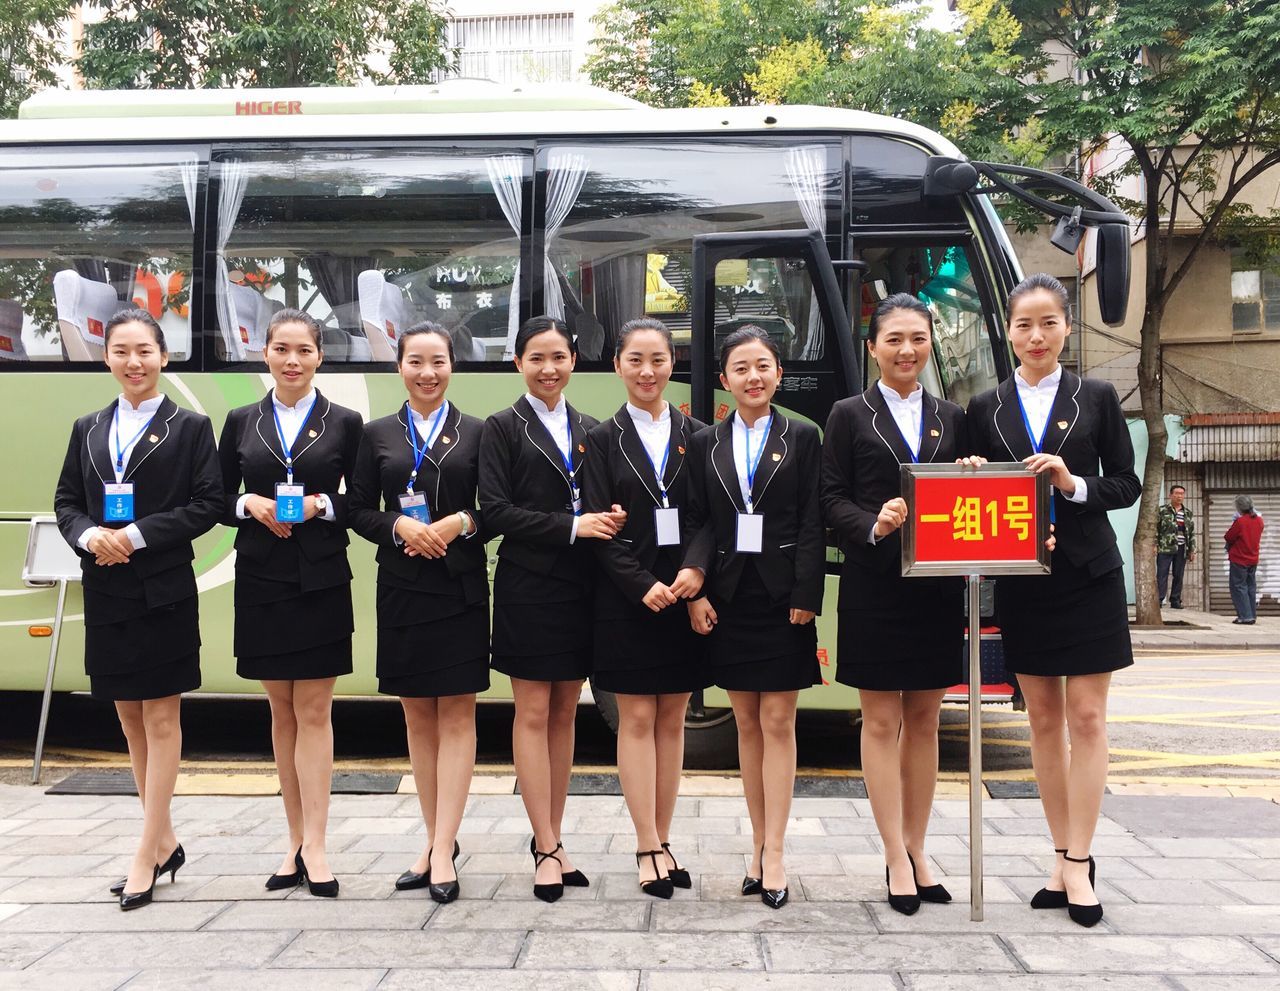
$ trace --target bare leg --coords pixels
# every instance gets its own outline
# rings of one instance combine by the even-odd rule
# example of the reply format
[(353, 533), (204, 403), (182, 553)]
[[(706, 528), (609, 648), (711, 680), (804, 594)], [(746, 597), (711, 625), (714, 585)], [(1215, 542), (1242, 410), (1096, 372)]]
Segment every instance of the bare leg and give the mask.
[(127, 877), (125, 893), (140, 893), (151, 887), (155, 877), (155, 868), (173, 849), (161, 849), (166, 839), (173, 836), (170, 807), (181, 757), (180, 695), (141, 702), (147, 752), (146, 791), (148, 799), (144, 806), (142, 835)]
[[(1068, 786), (1069, 755), (1066, 732), (1066, 697), (1064, 679), (1059, 677), (1044, 677), (1019, 674), (1018, 680), (1027, 704), (1033, 766), (1043, 807), (1055, 850), (1067, 848), (1069, 834), (1070, 809)], [(1064, 860), (1058, 855), (1047, 887), (1052, 890), (1064, 890), (1062, 881)]]
[(927, 887), (936, 883), (926, 856), (925, 842), (938, 774), (938, 735), (940, 708), (945, 690), (902, 692), (902, 729), (900, 744), (902, 812), (902, 836), (907, 850), (915, 860), (917, 877), (920, 885)]
[[(571, 777), (575, 740), (575, 723), (583, 682), (579, 680), (552, 683), (547, 740), (550, 763), (550, 817), (556, 843), (561, 843), (563, 836), (563, 819)], [(575, 869), (567, 851), (563, 849), (558, 855), (567, 874)]]
[(900, 738), (903, 716), (903, 697), (901, 692), (860, 690), (862, 712), (861, 751), (864, 778), (874, 818), (885, 849), (885, 861), (890, 873), (890, 893), (909, 894), (914, 892), (903, 827), (904, 817)]
[[(658, 850), (660, 843), (656, 817), (657, 761), (654, 736), (658, 709), (658, 696), (618, 694), (617, 699), (619, 718), (617, 741), (617, 763), (622, 791), (635, 828), (637, 852)], [(650, 859), (644, 857), (637, 866), (641, 882), (659, 878)]]
[[(1066, 846), (1071, 857), (1084, 858), (1089, 854), (1105, 790), (1109, 759), (1106, 713), (1111, 673), (1100, 673), (1066, 678), (1066, 716), (1071, 742), (1068, 788), (1070, 816)], [(1063, 877), (1070, 902), (1081, 905), (1097, 904), (1097, 897), (1088, 882), (1088, 864), (1064, 862)]]
[[(115, 705), (120, 723), (125, 736), (129, 751), (131, 768), (140, 801), (145, 813), (146, 803), (146, 780), (148, 761), (146, 734), (143, 718), (143, 703), (139, 701), (117, 701)], [(171, 826), (168, 835), (161, 838), (160, 849), (162, 863), (176, 848), (179, 843)]]
[[(657, 695), (657, 715), (655, 729), (656, 773), (656, 798), (655, 813), (657, 832), (660, 842), (669, 842), (671, 826), (678, 796), (684, 753), (684, 724), (690, 693)], [(668, 853), (666, 865), (669, 871), (679, 866)]]
[(325, 844), (330, 797), (333, 760), (333, 735), (331, 719), (332, 698), (336, 678), (296, 680), (293, 684), (293, 705), (298, 727), (298, 733), (295, 759), (303, 813), (303, 857), (310, 879), (319, 882), (331, 880), (333, 876), (328, 865)]
[(452, 859), (454, 845), (465, 808), (474, 770), (477, 743), (475, 713), (476, 699), (474, 694), (442, 697), (436, 700), (439, 738), (436, 777), (436, 809), (431, 836), (432, 845), (431, 874), (434, 883), (443, 883), (457, 878)]
[(422, 852), (410, 868), (415, 873), (425, 873), (428, 868), (427, 856), (436, 829), (437, 791), (437, 775), (439, 760), (439, 738), (437, 698), (400, 698), (405, 716), (408, 747), (414, 779), (427, 836)]
[(728, 691), (737, 728), (740, 771), (752, 830), (752, 850), (748, 871), (748, 876), (761, 877), (763, 873), (762, 850), (766, 842), (766, 820), (763, 769), (764, 739), (761, 727), (761, 692)]
[(288, 833), (284, 858), (277, 874), (291, 874), (297, 869), (293, 858), (303, 842), (303, 810), (295, 759), (298, 729), (293, 707), (293, 682), (286, 680), (262, 681), (270, 703), (272, 724), (271, 726), (273, 749), (286, 817)]
[[(533, 831), (535, 847), (539, 852), (550, 853), (558, 842), (552, 820), (552, 772), (548, 738), (553, 683), (527, 680), (512, 677), (511, 681), (514, 699), (513, 754), (522, 799)], [(535, 884), (555, 884), (561, 879), (561, 870), (555, 860), (543, 860), (535, 874)]]
[(765, 819), (765, 850), (762, 867), (762, 881), (766, 889), (780, 889), (786, 886), (786, 876), (783, 861), (785, 837), (794, 790), (796, 771), (796, 749), (795, 728), (798, 691), (760, 693), (760, 722), (763, 738), (762, 773)]

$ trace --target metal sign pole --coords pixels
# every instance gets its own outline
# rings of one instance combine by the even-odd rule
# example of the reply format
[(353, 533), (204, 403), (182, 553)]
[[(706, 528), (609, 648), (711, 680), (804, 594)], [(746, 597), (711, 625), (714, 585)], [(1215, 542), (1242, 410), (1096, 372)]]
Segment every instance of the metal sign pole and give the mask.
[(58, 584), (59, 590), (51, 643), (46, 680), (43, 697), (33, 764), (32, 784), (38, 784), (40, 779), (43, 751), (52, 694), (60, 636), (68, 583), (66, 579), (61, 579)]
[(982, 717), (981, 712), (982, 692), (980, 575), (971, 573), (968, 577), (969, 717), (969, 817), (971, 921), (983, 921), (982, 772)]

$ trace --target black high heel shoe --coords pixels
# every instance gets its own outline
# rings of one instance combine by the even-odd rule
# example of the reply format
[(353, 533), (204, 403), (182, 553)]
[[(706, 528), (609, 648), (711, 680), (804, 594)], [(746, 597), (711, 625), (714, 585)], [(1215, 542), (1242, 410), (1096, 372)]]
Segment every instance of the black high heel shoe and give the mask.
[(310, 894), (319, 897), (336, 897), (339, 892), (339, 883), (336, 878), (321, 882), (312, 881), (308, 873), (299, 848), (295, 856), (295, 865), (305, 880)]
[(668, 874), (675, 888), (689, 889), (692, 887), (691, 876), (687, 869), (680, 866), (670, 848), (670, 842), (663, 842), (661, 847), (674, 866), (668, 868)]
[[(562, 872), (562, 884), (566, 887), (579, 887), (586, 888), (590, 886), (590, 881), (581, 870), (576, 869), (569, 872)], [(536, 856), (536, 841), (531, 837), (530, 846), (530, 852)], [(552, 852), (553, 854), (563, 850), (563, 843), (559, 841)]]
[[(431, 850), (428, 850), (428, 889), (431, 898), (438, 903), (447, 904), (457, 899), (460, 893), (460, 885), (456, 875), (456, 865), (455, 869), (455, 876), (453, 880), (440, 883), (430, 882), (430, 868)], [(456, 851), (451, 860), (456, 863)]]
[[(1059, 909), (1068, 907), (1068, 899), (1065, 890), (1050, 889), (1045, 887), (1036, 892), (1029, 904), (1034, 909)], [(1090, 857), (1089, 880), (1091, 887), (1094, 886), (1096, 866)], [(1054, 852), (1066, 856), (1067, 850), (1055, 848)]]
[[(760, 894), (763, 890), (762, 878), (749, 875), (745, 875), (742, 882), (741, 891), (742, 896), (747, 896)], [(763, 873), (763, 849), (762, 847), (760, 852), (761, 860), (761, 873)]]
[(659, 849), (651, 851), (638, 851), (635, 855), (638, 868), (640, 866), (642, 858), (646, 856), (650, 858), (656, 875), (655, 879), (639, 881), (639, 886), (643, 893), (655, 897), (666, 899), (671, 899), (675, 887), (670, 877), (662, 877), (658, 864), (657, 858), (663, 851)]
[[(1103, 917), (1103, 909), (1100, 904), (1092, 905), (1081, 905), (1073, 903), (1068, 900), (1067, 905), (1069, 917), (1079, 925), (1090, 928), (1096, 925)], [(1073, 858), (1064, 852), (1064, 860), (1074, 863), (1088, 864), (1090, 868), (1090, 884), (1092, 889), (1095, 870), (1095, 865), (1092, 856), (1084, 858)]]
[(918, 892), (909, 895), (893, 893), (890, 887), (890, 870), (886, 865), (886, 886), (888, 890), (888, 904), (896, 911), (907, 916), (914, 915), (919, 909), (922, 901)]
[[(430, 885), (430, 871), (428, 862), (428, 870), (422, 873), (406, 870), (396, 881), (394, 887), (399, 891), (419, 889)], [(460, 847), (456, 839), (451, 860), (456, 864), (457, 858), (460, 854)]]
[(760, 894), (762, 903), (775, 910), (783, 907), (789, 901), (789, 891), (787, 886), (777, 889), (771, 889), (763, 885), (763, 848), (761, 854), (761, 869), (762, 873)]
[(552, 903), (562, 898), (564, 886), (562, 882), (547, 884), (540, 884), (536, 882), (536, 869), (547, 859), (555, 860), (562, 868), (562, 863), (554, 852), (546, 853), (536, 850), (536, 845), (532, 851), (535, 864), (535, 882), (533, 886), (533, 892), (536, 897), (545, 902)]
[(912, 868), (913, 880), (916, 885), (918, 895), (921, 901), (942, 904), (952, 902), (952, 897), (948, 890), (941, 884), (937, 884), (921, 887), (918, 881), (916, 873), (916, 866), (912, 857), (908, 852), (908, 859)]
[(301, 846), (295, 854), (295, 871), (289, 874), (273, 873), (265, 883), (266, 890), (273, 891), (294, 888), (302, 884), (304, 879), (303, 873), (296, 866), (297, 860), (300, 855)]
[(160, 872), (160, 868), (158, 864), (154, 870), (152, 883), (149, 888), (141, 892), (131, 893), (122, 890), (119, 903), (122, 911), (130, 911), (150, 904), (153, 900), (155, 884)]
[[(163, 864), (157, 865), (157, 877), (166, 873), (170, 873), (172, 883), (176, 882), (176, 871), (185, 865), (186, 857), (180, 842)], [(118, 896), (122, 895), (128, 878), (121, 878), (120, 880), (112, 884), (109, 889), (112, 894)]]

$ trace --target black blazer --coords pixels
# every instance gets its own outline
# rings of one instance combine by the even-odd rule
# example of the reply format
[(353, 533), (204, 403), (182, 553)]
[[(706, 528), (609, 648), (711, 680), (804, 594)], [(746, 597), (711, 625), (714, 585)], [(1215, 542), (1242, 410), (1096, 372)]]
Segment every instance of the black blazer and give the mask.
[[(656, 581), (671, 581), (683, 562), (683, 546), (658, 546), (654, 510), (663, 504), (652, 465), (625, 403), (614, 416), (593, 428), (587, 438), (593, 456), (584, 463), (584, 511), (605, 512), (616, 502), (629, 513), (625, 526), (613, 539), (591, 541), (597, 560), (612, 582), (597, 585), (597, 617), (606, 605), (639, 604)], [(669, 504), (680, 509), (683, 518), (688, 511), (688, 483), (691, 473), (684, 469), (694, 435), (706, 425), (682, 413), (674, 405), (670, 407), (670, 436), (664, 478)]]
[[(485, 422), (481, 443), (478, 489), (479, 502), (490, 536), (503, 535), (497, 556), (529, 571), (575, 582), (585, 581), (591, 552), (582, 546), (586, 541), (569, 542), (573, 527), (572, 492), (559, 448), (523, 395), (511, 407), (493, 414)], [(595, 454), (587, 444), (588, 433), (598, 422), (566, 404), (571, 431), (571, 453), (576, 478), (581, 483), (584, 463)]]
[(764, 516), (762, 554), (736, 554), (736, 514), (745, 511), (733, 455), (732, 422), (736, 412), (719, 424), (703, 429), (694, 437), (691, 464), (690, 509), (684, 521), (688, 546), (684, 565), (703, 568), (709, 578), (703, 589), (723, 600), (732, 600), (747, 560), (754, 557), (760, 578), (774, 601), (789, 601), (790, 607), (821, 612), (825, 566), (825, 539), (819, 497), (821, 442), (816, 427), (788, 419), (774, 406), (772, 422), (752, 487), (753, 509)]
[[(1131, 506), (1141, 495), (1141, 484), (1134, 470), (1134, 450), (1116, 392), (1110, 382), (1082, 379), (1065, 368), (1050, 413), (1044, 451), (1061, 456), (1070, 472), (1085, 479), (1088, 491), (1085, 503), (1074, 503), (1059, 493), (1054, 493), (1056, 547), (1075, 567), (1087, 567), (1094, 577), (1122, 566), (1122, 558), (1106, 511)], [(1022, 415), (1012, 376), (995, 388), (974, 398), (968, 407), (967, 424), (974, 451), (992, 461), (1020, 461), (1034, 453)]]
[(432, 447), (426, 452), (414, 483), (414, 491), (425, 493), (432, 521), (463, 511), (469, 513), (478, 530), (470, 538), (459, 537), (450, 543), (444, 558), (409, 557), (394, 539), (393, 528), (401, 514), (399, 496), (405, 493), (415, 457), (404, 404), (397, 412), (366, 424), (347, 498), (347, 512), (351, 529), (377, 546), (378, 582), (395, 587), (444, 594), (456, 594), (461, 588), (469, 603), (484, 601), (488, 596), (483, 518), (475, 502), (483, 421), (465, 414), (451, 402), (448, 416)]
[(103, 522), (104, 484), (115, 481), (108, 438), (117, 401), (100, 411), (82, 416), (75, 422), (53, 501), (60, 531), (80, 557), (85, 588), (113, 595), (144, 600), (148, 609), (169, 605), (198, 594), (194, 574), (192, 540), (213, 528), (223, 512), (223, 493), (211, 424), (208, 417), (180, 408), (166, 397), (158, 409), (145, 436), (137, 443), (127, 464), (124, 480), (135, 482), (135, 523), (147, 545), (131, 554), (128, 564), (98, 566), (93, 555), (78, 548), (77, 541), (90, 526), (122, 528), (129, 524)]
[(360, 414), (330, 402), (317, 389), (314, 405), (293, 446), (294, 479), (310, 494), (324, 493), (333, 502), (334, 521), (317, 518), (293, 525), (291, 537), (281, 540), (253, 518), (239, 519), (234, 511), (241, 491), (274, 499), (276, 484), (286, 481), (284, 457), (274, 420), (271, 391), (258, 403), (229, 411), (218, 446), (226, 502), (222, 523), (238, 529), (235, 542), (237, 572), (265, 579), (300, 583), (303, 591), (331, 588), (352, 580), (345, 552), (350, 540), (347, 533), (347, 495), (339, 493), (340, 481), (353, 475), (363, 424)]
[[(823, 445), (821, 498), (825, 524), (834, 532), (845, 559), (841, 578), (860, 575), (862, 570), (873, 572), (878, 581), (900, 573), (901, 537), (897, 530), (872, 544), (867, 541), (883, 503), (901, 495), (900, 465), (911, 462), (911, 452), (878, 385), (874, 384), (862, 394), (839, 401), (833, 407), (826, 426)], [(950, 463), (970, 453), (963, 408), (925, 392), (922, 398), (923, 437), (919, 459), (920, 463)], [(841, 609), (854, 605), (855, 583), (841, 580)]]

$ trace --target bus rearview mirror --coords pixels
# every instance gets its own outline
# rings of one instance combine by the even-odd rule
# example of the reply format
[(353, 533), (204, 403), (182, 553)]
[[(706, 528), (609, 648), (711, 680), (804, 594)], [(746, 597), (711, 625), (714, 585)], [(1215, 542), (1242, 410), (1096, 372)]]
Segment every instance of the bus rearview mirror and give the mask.
[(978, 182), (978, 173), (974, 166), (968, 162), (947, 156), (930, 156), (927, 160), (923, 177), (921, 191), (923, 197), (939, 197), (954, 196), (969, 192)]
[(1100, 313), (1103, 321), (1110, 326), (1123, 324), (1126, 315), (1129, 295), (1130, 277), (1130, 229), (1128, 224), (1106, 223), (1098, 226), (1096, 260), (1097, 291)]

